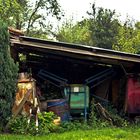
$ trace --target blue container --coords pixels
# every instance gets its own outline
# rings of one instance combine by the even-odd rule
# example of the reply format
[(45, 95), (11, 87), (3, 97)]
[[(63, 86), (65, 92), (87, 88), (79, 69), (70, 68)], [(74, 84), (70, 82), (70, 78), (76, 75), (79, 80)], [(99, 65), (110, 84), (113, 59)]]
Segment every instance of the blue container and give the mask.
[(50, 111), (54, 112), (54, 114), (55, 114), (61, 118), (61, 121), (68, 121), (69, 120), (69, 116), (70, 112), (69, 114), (69, 108), (68, 101), (65, 99), (57, 99), (53, 100), (48, 100), (47, 103), (47, 110)]

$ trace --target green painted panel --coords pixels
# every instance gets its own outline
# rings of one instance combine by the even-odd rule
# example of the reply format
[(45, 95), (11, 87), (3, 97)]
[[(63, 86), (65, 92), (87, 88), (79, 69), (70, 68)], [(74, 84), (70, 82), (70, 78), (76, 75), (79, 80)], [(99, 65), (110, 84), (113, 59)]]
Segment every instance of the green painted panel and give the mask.
[[(82, 92), (84, 93), (71, 93), (70, 106), (71, 109), (77, 109), (75, 108), (80, 109), (84, 109), (85, 105), (85, 95), (84, 94), (86, 93)], [(86, 97), (86, 106), (88, 109), (89, 105), (89, 96), (86, 92), (87, 99)]]
[(70, 93), (70, 106), (71, 110), (74, 109), (78, 109), (83, 110), (85, 107), (85, 93), (86, 95), (86, 108), (89, 108), (89, 87), (81, 84), (71, 84), (73, 85), (68, 85), (70, 86), (66, 88), (65, 91), (66, 96), (67, 98)]

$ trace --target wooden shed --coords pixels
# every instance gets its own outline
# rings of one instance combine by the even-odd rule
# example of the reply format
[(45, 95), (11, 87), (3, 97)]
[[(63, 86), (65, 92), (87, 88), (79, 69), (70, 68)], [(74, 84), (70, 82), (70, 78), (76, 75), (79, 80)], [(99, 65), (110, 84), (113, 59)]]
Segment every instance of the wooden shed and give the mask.
[(140, 70), (140, 56), (135, 54), (126, 53), (112, 50), (104, 49), (95, 47), (76, 44), (65, 43), (63, 42), (45, 40), (23, 36), (19, 35), (20, 36), (16, 37), (11, 38), (11, 52), (12, 56), (16, 62), (19, 62), (20, 72), (27, 72), (31, 71), (34, 78), (40, 83), (42, 82), (39, 77), (39, 73), (43, 72), (50, 76), (48, 76), (48, 80), (46, 77), (46, 82), (50, 82), (58, 88), (55, 89), (59, 92), (64, 83), (66, 87), (66, 85), (77, 84), (83, 84), (88, 86), (90, 91), (90, 98), (94, 97), (101, 101), (108, 101), (113, 103), (118, 109), (123, 109), (125, 106), (125, 110), (127, 113), (127, 99), (126, 101), (127, 93), (127, 83), (128, 75), (137, 75), (137, 80)]

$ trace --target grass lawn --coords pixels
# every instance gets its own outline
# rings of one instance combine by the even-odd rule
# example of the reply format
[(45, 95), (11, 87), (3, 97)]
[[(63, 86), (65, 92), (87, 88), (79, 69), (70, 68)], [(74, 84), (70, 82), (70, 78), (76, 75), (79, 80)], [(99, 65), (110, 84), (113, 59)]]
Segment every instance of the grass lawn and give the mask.
[(85, 130), (87, 131), (82, 130), (66, 132), (58, 134), (57, 132), (55, 135), (55, 133), (44, 136), (34, 136), (16, 135), (9, 135), (11, 134), (5, 135), (0, 135), (0, 140), (140, 140), (140, 128), (138, 127), (136, 128), (107, 128), (96, 130), (98, 129), (92, 130)]

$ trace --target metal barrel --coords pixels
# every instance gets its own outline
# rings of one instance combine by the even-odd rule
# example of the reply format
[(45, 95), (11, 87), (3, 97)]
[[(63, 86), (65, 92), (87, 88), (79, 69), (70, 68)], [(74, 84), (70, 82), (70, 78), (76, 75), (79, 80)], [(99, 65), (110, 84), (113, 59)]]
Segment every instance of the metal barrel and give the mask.
[(48, 100), (47, 103), (47, 111), (51, 111), (55, 113), (53, 114), (55, 114), (61, 118), (61, 121), (68, 121), (69, 119), (69, 108), (68, 101), (65, 99), (55, 99), (53, 100)]

